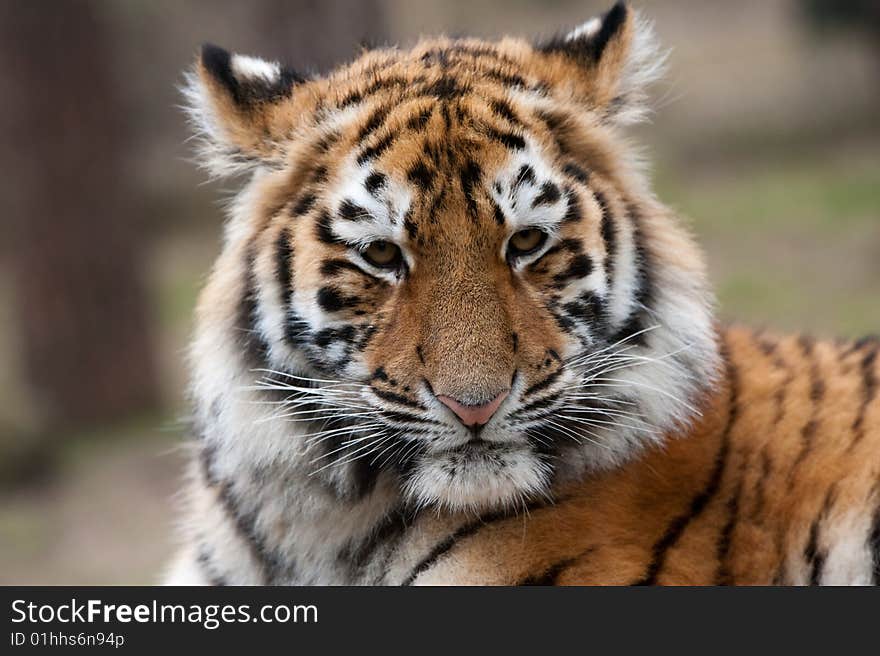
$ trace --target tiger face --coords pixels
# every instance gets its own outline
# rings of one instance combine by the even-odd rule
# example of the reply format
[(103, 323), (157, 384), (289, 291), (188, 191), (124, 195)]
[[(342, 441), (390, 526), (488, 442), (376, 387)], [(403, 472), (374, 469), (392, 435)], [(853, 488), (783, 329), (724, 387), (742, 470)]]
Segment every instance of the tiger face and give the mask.
[(208, 407), (227, 395), (229, 381), (249, 383), (280, 411), (270, 418), (287, 437), (276, 457), (299, 459), (308, 470), (366, 494), (380, 476), (391, 476), (404, 499), (416, 504), (479, 510), (520, 503), (585, 470), (612, 466), (692, 417), (718, 363), (701, 257), (671, 216), (653, 199), (620, 130), (643, 115), (644, 86), (663, 63), (646, 25), (620, 4), (561, 39), (535, 46), (525, 41), (424, 40), (410, 50), (373, 50), (326, 77), (307, 79), (271, 63), (205, 46), (187, 92), (206, 167), (217, 175), (248, 171), (250, 180), (234, 205), (223, 256), (201, 301), (194, 358), (196, 398)]

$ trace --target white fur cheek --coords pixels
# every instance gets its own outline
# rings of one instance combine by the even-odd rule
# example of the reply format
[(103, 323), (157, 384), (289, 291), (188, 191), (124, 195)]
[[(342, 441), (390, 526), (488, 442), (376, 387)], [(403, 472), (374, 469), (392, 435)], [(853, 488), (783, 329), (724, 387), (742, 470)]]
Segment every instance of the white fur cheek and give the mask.
[(501, 508), (513, 509), (521, 508), (526, 499), (546, 492), (549, 486), (550, 470), (534, 454), (525, 449), (486, 455), (475, 455), (462, 461), (461, 454), (445, 456), (430, 456), (420, 461), (404, 486), (403, 494), (412, 502), (422, 507), (429, 506), (441, 507), (452, 512), (470, 512), (491, 510)]

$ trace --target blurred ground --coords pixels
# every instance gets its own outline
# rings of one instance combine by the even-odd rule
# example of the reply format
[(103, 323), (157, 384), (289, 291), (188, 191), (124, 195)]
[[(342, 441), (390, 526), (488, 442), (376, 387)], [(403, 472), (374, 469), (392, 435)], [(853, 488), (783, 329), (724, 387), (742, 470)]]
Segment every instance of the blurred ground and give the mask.
[(179, 433), (160, 434), (154, 421), (136, 426), (113, 429), (104, 434), (73, 437), (73, 446), (59, 455), (60, 468), (51, 478), (34, 480), (26, 486), (3, 494), (0, 511), (3, 539), (0, 543), (0, 585), (20, 584), (71, 585), (151, 584), (158, 582), (162, 565), (173, 547), (170, 510), (173, 506), (173, 495), (180, 482), (182, 458)]
[[(672, 46), (670, 82), (659, 89), (661, 102), (653, 124), (638, 129), (639, 138), (649, 146), (658, 196), (685, 216), (705, 247), (723, 318), (781, 330), (806, 330), (821, 336), (854, 336), (880, 330), (880, 71), (880, 48), (861, 33), (817, 33), (804, 25), (795, 2), (643, 2), (665, 44)], [(148, 583), (156, 580), (173, 544), (173, 498), (183, 469), (180, 445), (185, 434), (185, 369), (183, 358), (194, 300), (219, 246), (219, 202), (228, 190), (219, 185), (199, 186), (202, 178), (185, 160), (183, 120), (175, 110), (173, 86), (199, 40), (232, 38), (240, 27), (198, 3), (187, 3), (175, 22), (176, 5), (125, 2), (109, 10), (123, 26), (144, 18), (168, 24), (167, 40), (152, 77), (132, 80), (144, 146), (132, 165), (150, 192), (150, 211), (163, 228), (149, 244), (149, 288), (159, 340), (158, 354), (163, 407), (162, 413), (63, 437), (53, 468), (24, 487), (0, 487), (0, 583)], [(602, 4), (575, 1), (529, 2), (410, 2), (387, 0), (390, 40), (409, 42), (420, 32), (545, 34), (582, 20)], [(18, 384), (16, 338), (0, 323), (0, 431), (20, 432), (39, 411), (39, 402)], [(0, 302), (11, 293), (0, 274)], [(131, 61), (136, 53), (126, 49), (120, 60)], [(240, 41), (259, 43), (253, 35)]]

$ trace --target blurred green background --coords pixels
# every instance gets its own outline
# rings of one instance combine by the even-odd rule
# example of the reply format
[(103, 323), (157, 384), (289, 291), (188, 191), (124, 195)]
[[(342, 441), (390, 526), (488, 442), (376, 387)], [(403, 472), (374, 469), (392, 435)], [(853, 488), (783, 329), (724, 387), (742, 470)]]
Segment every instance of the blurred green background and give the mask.
[[(374, 0), (326, 2), (315, 0), (190, 1), (146, 0), (28, 2), (0, 0), (0, 73), (5, 84), (0, 105), (0, 193), (4, 200), (0, 243), (0, 436), (0, 583), (149, 583), (157, 580), (172, 548), (175, 493), (181, 481), (187, 409), (185, 351), (195, 297), (218, 250), (222, 202), (235, 190), (230, 183), (208, 184), (192, 164), (176, 87), (200, 43), (210, 40), (233, 50), (285, 60), (300, 70), (319, 72), (356, 54), (359, 42), (409, 44), (422, 33), (547, 35), (607, 9), (606, 3), (580, 0)], [(685, 216), (706, 248), (723, 318), (765, 327), (847, 337), (878, 331), (880, 319), (880, 4), (873, 0), (659, 1), (634, 3), (653, 19), (662, 42), (671, 49), (670, 74), (656, 89), (654, 122), (634, 130), (652, 161), (657, 193)]]

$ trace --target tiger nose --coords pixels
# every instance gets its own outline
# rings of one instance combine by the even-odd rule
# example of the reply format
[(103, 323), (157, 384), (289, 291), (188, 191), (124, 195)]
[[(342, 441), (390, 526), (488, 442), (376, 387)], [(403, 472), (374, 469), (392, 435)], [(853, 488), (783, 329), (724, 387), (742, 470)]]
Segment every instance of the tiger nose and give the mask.
[(497, 410), (510, 391), (505, 389), (489, 402), (479, 405), (468, 405), (464, 404), (452, 397), (444, 395), (438, 395), (437, 399), (453, 411), (466, 427), (479, 427), (487, 423)]

